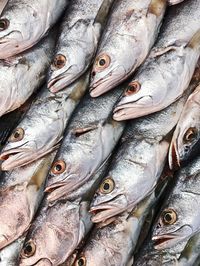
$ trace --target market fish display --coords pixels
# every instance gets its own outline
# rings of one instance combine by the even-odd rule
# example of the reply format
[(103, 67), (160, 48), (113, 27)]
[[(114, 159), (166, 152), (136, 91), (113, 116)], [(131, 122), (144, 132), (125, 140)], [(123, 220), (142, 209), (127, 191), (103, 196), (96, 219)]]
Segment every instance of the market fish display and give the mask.
[(49, 75), (48, 84), (50, 91), (54, 93), (62, 89), (71, 83), (84, 73), (90, 65), (96, 51), (99, 39), (111, 6), (114, 0), (72, 0), (63, 19), (60, 36), (58, 40), (54, 58)]
[(57, 21), (62, 14), (68, 2), (67, 0), (60, 0), (56, 1), (46, 0), (41, 1), (39, 0), (32, 0), (31, 2), (24, 0), (9, 0), (5, 7), (0, 15), (0, 59), (5, 59), (20, 53), (36, 44), (48, 31)]
[(46, 87), (46, 85), (42, 88), (36, 100), (32, 105), (22, 120), (14, 130), (0, 154), (0, 158), (2, 161), (1, 168), (4, 172), (27, 164), (37, 160), (53, 150), (57, 149), (63, 136), (64, 130), (69, 119), (73, 111), (86, 91), (88, 84), (88, 74), (86, 74), (66, 89), (54, 94), (50, 93)]
[(121, 122), (115, 122), (112, 118), (112, 110), (114, 105), (121, 94), (122, 88), (120, 87), (97, 99), (93, 99), (87, 94), (82, 101), (76, 110), (72, 118), (68, 127), (61, 146), (57, 154), (50, 173), (46, 187), (46, 192), (51, 191), (50, 195), (48, 197), (49, 201), (53, 201), (63, 196), (63, 195), (70, 196), (71, 193), (88, 181), (92, 176), (105, 162), (111, 154), (122, 134), (125, 124)]
[(43, 40), (37, 45), (31, 49), (21, 54), (9, 59), (5, 60), (0, 60), (0, 117), (4, 114), (14, 110), (21, 106), (31, 95), (31, 94), (43, 84), (46, 78), (47, 67), (49, 67), (55, 43), (53, 35), (53, 31), (51, 34)]
[(171, 138), (171, 133), (179, 118), (183, 107), (191, 88), (189, 88), (187, 93), (183, 97), (167, 108), (162, 111), (129, 123), (121, 142), (118, 147), (120, 147), (115, 155), (110, 168), (94, 198), (90, 210), (93, 214), (92, 221), (98, 223), (106, 220), (126, 210), (132, 209), (149, 194), (153, 191), (163, 170), (166, 160)]
[(41, 201), (43, 195), (43, 191), (46, 178), (54, 156), (53, 152), (52, 154), (46, 157), (33, 163), (28, 166), (19, 168), (10, 172), (6, 172), (2, 174), (0, 181), (0, 210), (1, 214), (0, 219), (0, 249), (10, 244), (24, 233), (28, 229), (30, 224)]
[(169, 157), (169, 163), (172, 169), (174, 164), (180, 166), (181, 162), (185, 161), (189, 159), (192, 153), (197, 153), (200, 146), (200, 90), (200, 84), (193, 93), (189, 97), (185, 105), (178, 123), (175, 130), (172, 140), (170, 148)]
[(136, 68), (140, 66), (148, 54), (157, 36), (159, 29), (159, 27), (166, 9), (167, 1), (163, 0), (143, 0), (145, 1), (135, 0), (131, 1), (127, 0), (120, 0), (115, 2), (115, 3), (99, 47), (97, 53), (91, 74), (90, 93), (92, 97), (96, 97), (115, 87), (133, 73)]
[(177, 183), (174, 188), (172, 192), (168, 197), (162, 208), (162, 210), (157, 221), (154, 226), (152, 239), (154, 242), (154, 248), (160, 250), (173, 247), (183, 240), (189, 240), (195, 233), (200, 232), (200, 222), (199, 218), (200, 214), (200, 195), (199, 191), (200, 181), (200, 157), (198, 156), (194, 161), (185, 167), (180, 170), (177, 177)]
[(118, 103), (114, 110), (113, 118), (118, 121), (140, 117), (163, 109), (169, 105), (182, 95), (184, 91), (188, 86), (191, 79), (200, 54), (200, 25), (199, 21), (200, 17), (200, 6), (198, 0), (190, 0), (169, 8), (166, 18), (158, 38), (158, 40), (144, 64), (127, 87), (121, 99)]
[[(61, 198), (52, 203), (48, 201), (48, 197), (46, 197), (40, 210), (35, 220), (29, 230), (21, 254), (20, 266), (31, 265), (42, 263), (41, 265), (52, 265), (56, 266), (64, 263), (79, 245), (92, 227), (91, 218), (89, 211), (89, 205), (94, 192), (101, 180), (107, 164), (105, 164), (93, 177), (90, 181), (75, 191), (73, 199), (68, 200), (67, 194)], [(33, 249), (30, 251), (30, 246)]]

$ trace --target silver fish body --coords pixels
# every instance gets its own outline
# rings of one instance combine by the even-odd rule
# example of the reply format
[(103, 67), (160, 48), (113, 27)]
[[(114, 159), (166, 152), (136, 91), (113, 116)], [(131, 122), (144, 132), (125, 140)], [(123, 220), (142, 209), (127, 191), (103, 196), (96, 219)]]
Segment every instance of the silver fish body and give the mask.
[(171, 168), (173, 168), (175, 164), (179, 165), (183, 162), (189, 159), (192, 154), (198, 149), (198, 144), (200, 140), (200, 84), (195, 90), (189, 97), (185, 105), (173, 135), (172, 141), (170, 146), (169, 157), (169, 163)]
[(56, 22), (64, 10), (68, 1), (66, 0), (51, 1), (47, 0), (42, 1), (36, 0), (29, 2), (25, 0), (10, 0), (5, 7), (2, 12), (0, 18), (0, 59), (5, 59), (20, 53), (36, 44), (48, 31)]
[(50, 191), (49, 198), (48, 196), (49, 201), (53, 201), (64, 195), (70, 196), (75, 190), (88, 182), (93, 175), (106, 161), (112, 152), (122, 134), (125, 124), (116, 122), (111, 117), (113, 107), (121, 93), (121, 88), (119, 88), (114, 91), (107, 94), (97, 99), (93, 99), (87, 94), (74, 113), (66, 132), (64, 139), (56, 157), (49, 176), (46, 188), (46, 192)]
[[(93, 177), (89, 185), (87, 184), (77, 190), (76, 191), (76, 197), (70, 201), (67, 199), (67, 195), (54, 202), (49, 202), (47, 196), (43, 202), (42, 207), (39, 211), (37, 216), (30, 228), (23, 248), (21, 252), (21, 257), (20, 266), (31, 265), (52, 265), (56, 266), (65, 262), (79, 246), (92, 227), (91, 216), (88, 211), (90, 202), (94, 192), (102, 178), (103, 173), (107, 164), (105, 164)], [(27, 253), (28, 247), (33, 244), (35, 252)]]
[(0, 249), (10, 244), (24, 233), (28, 228), (42, 199), (45, 181), (54, 156), (56, 154), (52, 154), (44, 158), (33, 163), (28, 166), (19, 168), (14, 170), (10, 172), (6, 172), (1, 176), (0, 185), (0, 209), (1, 213), (0, 220)]
[(64, 132), (67, 123), (73, 111), (86, 91), (88, 83), (88, 75), (86, 74), (66, 89), (55, 94), (50, 93), (46, 87), (46, 86), (43, 87), (36, 100), (32, 105), (22, 120), (13, 131), (8, 141), (1, 152), (0, 159), (3, 160), (1, 168), (5, 171), (27, 164), (40, 158), (46, 154), (58, 148)]
[(0, 60), (0, 84), (1, 82), (0, 91), (0, 117), (4, 114), (14, 110), (22, 105), (31, 95), (35, 91), (43, 84), (45, 80), (45, 76), (52, 56), (55, 42), (51, 33), (48, 37), (41, 41), (38, 45), (27, 51), (22, 54), (16, 56), (12, 58), (5, 60)]
[(191, 79), (200, 54), (200, 26), (199, 22), (200, 16), (200, 8), (198, 0), (192, 0), (188, 6), (188, 0), (178, 5), (170, 8), (167, 14), (157, 42), (144, 64), (127, 87), (122, 97), (116, 106), (114, 110), (113, 118), (118, 121), (140, 117), (163, 109), (180, 97), (187, 88)]
[(148, 0), (142, 1), (136, 0), (132, 1), (126, 0), (115, 1), (113, 9), (103, 35), (102, 40), (98, 49), (91, 76), (90, 93), (92, 97), (96, 97), (115, 87), (133, 73), (138, 66), (144, 61), (150, 50), (155, 40), (158, 33), (160, 24), (166, 8), (166, 0)]
[(113, 1), (114, 0), (91, 0), (87, 1), (83, 0), (76, 0), (71, 2), (63, 19), (61, 26), (61, 33), (57, 45), (53, 62), (49, 73), (48, 84), (50, 91), (54, 93), (62, 89), (74, 81), (85, 72), (90, 65), (96, 51), (101, 32), (107, 16)]
[(195, 160), (185, 167), (181, 169), (178, 173), (177, 178), (177, 183), (171, 193), (162, 207), (162, 210), (153, 228), (153, 232), (152, 239), (154, 242), (154, 248), (160, 250), (173, 247), (177, 245), (184, 240), (189, 240), (196, 233), (200, 232), (199, 212), (200, 208), (199, 204), (200, 200), (199, 188), (200, 182), (200, 157), (198, 156)]
[(133, 121), (129, 123), (118, 149), (110, 168), (94, 198), (90, 210), (93, 214), (92, 220), (95, 224), (106, 220), (126, 210), (132, 209), (149, 194), (152, 192), (156, 185), (160, 176), (166, 161), (169, 146), (171, 138), (171, 133), (179, 118), (184, 104), (187, 98), (187, 93), (186, 95), (164, 110), (158, 113)]

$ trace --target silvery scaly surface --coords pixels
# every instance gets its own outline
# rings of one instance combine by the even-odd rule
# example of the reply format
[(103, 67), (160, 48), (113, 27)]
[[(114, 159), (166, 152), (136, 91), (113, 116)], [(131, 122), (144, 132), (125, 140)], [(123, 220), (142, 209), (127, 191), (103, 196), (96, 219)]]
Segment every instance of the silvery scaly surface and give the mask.
[(57, 154), (49, 176), (46, 191), (51, 191), (48, 197), (49, 201), (53, 201), (65, 195), (70, 197), (73, 192), (84, 184), (89, 181), (92, 176), (102, 165), (111, 154), (122, 134), (125, 124), (114, 121), (111, 116), (113, 107), (120, 95), (123, 88), (118, 88), (96, 99), (91, 98), (88, 93), (83, 99), (73, 115), (60, 148)]
[(63, 136), (64, 130), (72, 113), (87, 89), (88, 83), (88, 74), (87, 74), (65, 89), (55, 94), (49, 92), (46, 85), (42, 88), (36, 100), (32, 105), (22, 120), (13, 131), (2, 151), (0, 157), (3, 161), (1, 167), (4, 171), (13, 169), (20, 166), (25, 165), (40, 158), (53, 150), (57, 149)]
[(135, 0), (131, 1), (127, 0), (118, 0), (113, 6), (113, 10), (110, 16), (99, 46), (91, 75), (90, 91), (91, 97), (96, 97), (113, 88), (124, 80), (144, 61), (156, 38), (158, 33), (160, 24), (166, 9), (167, 1), (163, 0), (143, 0), (145, 1)]
[(98, 42), (108, 14), (114, 0), (72, 0), (63, 19), (61, 26), (61, 33), (57, 45), (54, 58), (49, 75), (48, 86), (51, 92), (57, 92), (77, 79), (80, 75), (84, 73), (89, 66), (93, 58), (96, 51)]
[(182, 95), (184, 91), (188, 86), (191, 79), (200, 54), (200, 6), (198, 0), (190, 0), (169, 8), (169, 9), (159, 35), (158, 40), (144, 64), (133, 78), (127, 87), (123, 95), (114, 110), (113, 118), (118, 121), (140, 117), (163, 109), (169, 105)]
[(140, 233), (148, 214), (153, 206), (155, 205), (163, 190), (161, 189), (155, 193), (155, 191), (140, 203), (135, 210), (130, 213), (132, 214), (126, 212), (119, 216), (114, 219), (112, 223), (102, 228), (99, 226), (94, 228), (82, 250), (79, 254), (74, 264), (76, 266), (81, 265), (94, 266), (111, 266), (109, 265), (118, 266), (123, 266), (132, 265), (133, 261), (132, 259), (132, 255), (137, 244)]
[(199, 218), (200, 212), (200, 195), (199, 191), (200, 181), (200, 158), (199, 156), (188, 165), (180, 170), (177, 175), (177, 182), (175, 186), (163, 205), (161, 212), (157, 220), (154, 225), (153, 230), (152, 240), (154, 241), (154, 248), (160, 250), (173, 247), (177, 245), (184, 240), (189, 240), (195, 233), (200, 232), (200, 222)]
[(1, 214), (0, 219), (0, 249), (10, 244), (24, 233), (28, 229), (38, 207), (41, 201), (43, 194), (44, 184), (50, 167), (55, 154), (52, 154), (29, 165), (25, 167), (18, 168), (9, 172), (3, 173), (0, 180), (0, 210)]
[(126, 210), (132, 209), (154, 189), (160, 176), (166, 161), (168, 150), (170, 144), (172, 131), (176, 124), (180, 116), (183, 107), (192, 88), (192, 86), (190, 86), (184, 95), (178, 100), (167, 108), (155, 114), (146, 117), (131, 121), (128, 125), (122, 139), (117, 152), (105, 177), (92, 202), (90, 211), (93, 213), (92, 221), (98, 223), (106, 220)]
[(0, 266), (18, 266), (19, 264), (19, 254), (24, 242), (25, 238), (26, 237), (22, 236), (20, 238), (16, 240), (6, 247), (1, 250), (0, 251)]
[(75, 191), (75, 196), (73, 200), (69, 202), (67, 195), (52, 203), (48, 201), (48, 197), (45, 198), (36, 218), (32, 224), (28, 232), (23, 249), (22, 248), (21, 255), (20, 266), (37, 265), (52, 265), (56, 266), (65, 262), (79, 245), (83, 240), (92, 227), (91, 216), (88, 211), (90, 202), (95, 190), (102, 178), (102, 174), (107, 166), (107, 162), (92, 178), (89, 182), (85, 184), (80, 188)]
[(169, 156), (169, 163), (172, 169), (175, 163), (179, 166), (184, 161), (188, 160), (193, 152), (197, 151), (198, 149), (200, 138), (200, 84), (195, 90), (189, 97), (183, 109), (182, 113), (175, 130), (170, 147)]
[(64, 10), (68, 2), (67, 0), (59, 0), (55, 1), (49, 0), (42, 0), (44, 1), (36, 0), (29, 1), (23, 0), (9, 0), (3, 11), (0, 15), (0, 59), (4, 59), (18, 54), (31, 47), (39, 41), (48, 31), (56, 22), (59, 18)]
[(39, 88), (45, 80), (46, 76), (47, 69), (50, 64), (50, 61), (52, 56), (55, 43), (53, 31), (49, 36), (43, 39), (39, 44), (27, 51), (22, 54), (16, 56), (12, 58), (5, 60), (0, 60), (0, 116), (6, 113), (14, 110), (22, 105), (31, 95), (35, 90)]

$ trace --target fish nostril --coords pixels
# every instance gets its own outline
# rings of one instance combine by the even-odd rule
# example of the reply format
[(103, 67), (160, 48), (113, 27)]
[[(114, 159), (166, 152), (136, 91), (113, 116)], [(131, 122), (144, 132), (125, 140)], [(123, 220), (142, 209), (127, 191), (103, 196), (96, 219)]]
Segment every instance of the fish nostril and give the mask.
[(94, 71), (92, 71), (91, 75), (93, 78), (96, 74), (96, 72)]

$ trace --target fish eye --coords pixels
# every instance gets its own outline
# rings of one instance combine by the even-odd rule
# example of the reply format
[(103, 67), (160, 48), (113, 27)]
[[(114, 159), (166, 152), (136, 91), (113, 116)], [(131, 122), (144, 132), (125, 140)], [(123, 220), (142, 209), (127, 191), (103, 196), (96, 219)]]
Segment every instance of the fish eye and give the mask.
[(6, 30), (9, 26), (9, 24), (10, 24), (8, 19), (0, 19), (0, 31), (2, 31)]
[(141, 85), (138, 81), (134, 81), (130, 83), (127, 88), (125, 92), (125, 96), (128, 96), (136, 93), (140, 90), (141, 86)]
[(109, 66), (111, 61), (110, 57), (106, 54), (101, 54), (103, 55), (98, 56), (95, 63), (95, 69), (99, 71), (101, 71), (108, 67)]
[(77, 260), (75, 265), (78, 266), (85, 266), (86, 264), (86, 258), (83, 256), (81, 257)]
[(106, 178), (103, 182), (100, 187), (100, 192), (104, 194), (108, 194), (108, 193), (112, 192), (115, 186), (114, 182), (112, 178)]
[(54, 68), (59, 69), (63, 68), (65, 66), (66, 62), (67, 61), (65, 56), (61, 54), (57, 54), (59, 55), (56, 55), (54, 59), (52, 64)]
[(22, 257), (26, 257), (26, 258), (30, 257), (34, 255), (36, 250), (36, 246), (34, 242), (31, 240), (29, 240), (25, 245), (22, 250), (21, 255)]
[(24, 130), (21, 128), (16, 128), (11, 135), (8, 141), (11, 142), (16, 142), (22, 140), (24, 136)]
[(197, 129), (193, 127), (192, 129), (192, 127), (188, 129), (184, 135), (183, 140), (183, 141), (187, 143), (187, 142), (191, 142), (192, 141), (196, 138), (197, 134)]
[(64, 161), (63, 160), (59, 160), (57, 161), (53, 164), (52, 169), (51, 168), (52, 173), (58, 175), (56, 174), (60, 174), (64, 172), (66, 168), (66, 165)]
[(168, 210), (164, 210), (162, 214), (162, 220), (165, 225), (170, 225), (174, 224), (177, 220), (177, 215), (175, 211), (171, 209), (166, 209)]

